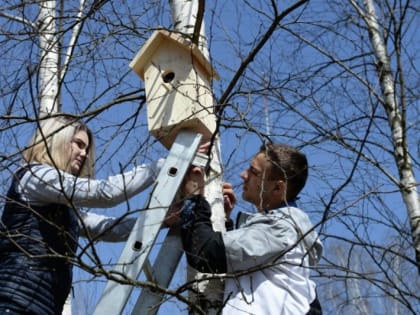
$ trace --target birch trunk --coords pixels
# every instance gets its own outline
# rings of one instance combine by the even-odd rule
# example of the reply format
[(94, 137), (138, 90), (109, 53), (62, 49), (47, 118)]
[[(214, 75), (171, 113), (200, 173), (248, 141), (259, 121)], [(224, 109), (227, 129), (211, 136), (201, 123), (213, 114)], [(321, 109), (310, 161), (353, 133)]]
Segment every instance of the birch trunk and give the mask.
[[(209, 55), (203, 17), (204, 13), (204, 1), (198, 0), (191, 1), (185, 0), (170, 0), (173, 21), (175, 30), (191, 36), (195, 44), (197, 44), (204, 55), (209, 59)], [(221, 156), (220, 144), (219, 137), (216, 137), (212, 147), (212, 156), (210, 173), (206, 182), (205, 195), (212, 208), (212, 217), (213, 229), (216, 231), (225, 231), (225, 216), (223, 202), (223, 195), (222, 186), (223, 182)], [(197, 290), (204, 295), (204, 303), (200, 303), (206, 314), (218, 314), (222, 305), (224, 286), (222, 282), (214, 280), (210, 281), (199, 280), (207, 275), (198, 272), (188, 267), (188, 280), (197, 279)], [(191, 296), (193, 300), (196, 298)]]
[(39, 71), (39, 90), (40, 116), (49, 115), (59, 111), (59, 68), (59, 43), (57, 38), (56, 21), (56, 0), (39, 0), (39, 16), (37, 25), (39, 25), (39, 58), (40, 62)]
[(403, 119), (401, 115), (400, 108), (401, 104), (398, 104), (398, 97), (395, 88), (394, 76), (392, 70), (385, 43), (380, 29), (374, 4), (372, 0), (363, 0), (365, 11), (360, 8), (355, 0), (351, 0), (352, 4), (364, 20), (368, 28), (369, 36), (377, 66), (377, 70), (381, 89), (383, 96), (383, 104), (388, 118), (388, 122), (392, 133), (392, 139), (394, 150), (394, 155), (399, 173), (400, 180), (399, 187), (404, 201), (407, 207), (408, 215), (410, 222), (416, 257), (417, 264), (420, 272), (420, 206), (418, 192), (415, 179), (403, 125)]
[[(55, 0), (39, 0), (39, 16), (37, 25), (39, 25), (39, 58), (40, 62), (39, 71), (39, 113), (40, 117), (51, 115), (60, 111), (60, 97), (59, 92), (60, 70), (59, 47), (59, 43), (57, 34), (56, 17), (57, 4)], [(67, 298), (61, 315), (71, 315), (71, 293)]]

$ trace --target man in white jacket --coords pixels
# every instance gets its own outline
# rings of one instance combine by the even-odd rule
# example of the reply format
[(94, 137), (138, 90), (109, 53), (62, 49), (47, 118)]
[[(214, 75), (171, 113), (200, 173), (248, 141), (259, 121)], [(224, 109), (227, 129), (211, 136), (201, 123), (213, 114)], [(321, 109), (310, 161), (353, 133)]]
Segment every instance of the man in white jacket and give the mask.
[[(321, 308), (316, 296), (315, 284), (310, 278), (311, 267), (317, 263), (322, 253), (322, 245), (316, 232), (306, 213), (299, 209), (296, 204), (298, 195), (305, 185), (308, 173), (308, 164), (305, 155), (293, 147), (281, 144), (268, 144), (262, 146), (251, 162), (249, 168), (241, 174), (243, 181), (242, 198), (256, 206), (257, 214), (238, 215), (238, 227), (223, 233), (213, 231), (210, 218), (211, 214), (210, 206), (203, 196), (204, 179), (202, 170), (194, 166), (187, 175), (181, 193), (186, 197), (181, 214), (182, 238), (189, 265), (201, 272), (214, 273), (228, 273), (225, 282), (225, 295), (223, 314), (289, 315), (322, 314)], [(230, 186), (225, 186), (225, 198), (228, 218), (236, 198)]]

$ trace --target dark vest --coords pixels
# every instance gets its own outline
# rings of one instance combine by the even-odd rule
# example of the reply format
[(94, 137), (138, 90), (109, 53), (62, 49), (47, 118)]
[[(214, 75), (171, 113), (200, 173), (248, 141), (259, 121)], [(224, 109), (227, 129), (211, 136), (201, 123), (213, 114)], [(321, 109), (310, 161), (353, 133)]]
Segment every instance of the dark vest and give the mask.
[(25, 173), (30, 171), (30, 165), (19, 170), (15, 175), (8, 193), (0, 225), (0, 309), (7, 307), (18, 312), (27, 312), (31, 314), (61, 314), (62, 308), (71, 287), (72, 275), (72, 265), (68, 263), (68, 259), (74, 256), (77, 249), (77, 242), (79, 234), (79, 226), (76, 210), (59, 204), (51, 204), (39, 207), (31, 205), (23, 201), (17, 190), (18, 183)]

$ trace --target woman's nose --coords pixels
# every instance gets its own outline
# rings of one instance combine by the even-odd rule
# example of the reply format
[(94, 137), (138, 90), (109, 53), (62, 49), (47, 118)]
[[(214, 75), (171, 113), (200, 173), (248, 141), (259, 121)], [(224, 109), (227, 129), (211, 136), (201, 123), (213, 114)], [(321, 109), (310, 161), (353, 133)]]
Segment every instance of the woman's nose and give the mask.
[(85, 158), (87, 155), (87, 150), (85, 149), (80, 149), (79, 155)]

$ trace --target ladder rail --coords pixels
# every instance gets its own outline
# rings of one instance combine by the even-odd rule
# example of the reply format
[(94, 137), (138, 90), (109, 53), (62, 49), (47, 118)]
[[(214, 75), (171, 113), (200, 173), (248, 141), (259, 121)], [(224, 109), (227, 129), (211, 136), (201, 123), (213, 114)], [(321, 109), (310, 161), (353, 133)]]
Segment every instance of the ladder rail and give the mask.
[(150, 198), (148, 208), (145, 212), (140, 213), (123, 250), (119, 260), (111, 273), (116, 281), (109, 279), (101, 297), (95, 310), (93, 315), (101, 315), (105, 314), (114, 315), (121, 314), (129, 298), (134, 286), (120, 283), (128, 278), (136, 280), (141, 272), (143, 267), (154, 244), (169, 207), (172, 203), (186, 173), (193, 160), (201, 141), (201, 134), (190, 131), (180, 131), (174, 143), (171, 148), (168, 156), (163, 165)]
[[(167, 234), (153, 265), (149, 271), (151, 272), (151, 278), (148, 280), (152, 281), (163, 288), (168, 288), (183, 254), (182, 243), (179, 234), (179, 230), (175, 228), (171, 228)], [(138, 298), (131, 314), (134, 315), (156, 315), (159, 310), (159, 308), (164, 300), (164, 293), (160, 291), (149, 288), (142, 288)]]

